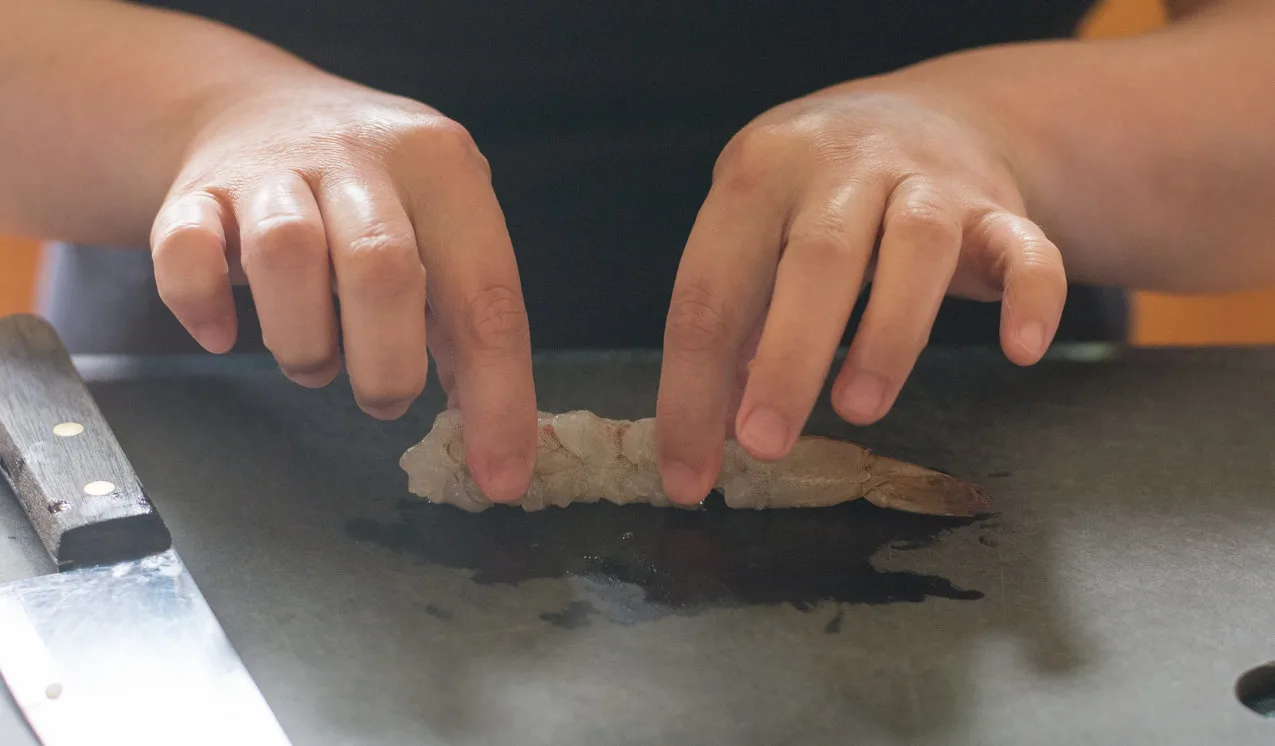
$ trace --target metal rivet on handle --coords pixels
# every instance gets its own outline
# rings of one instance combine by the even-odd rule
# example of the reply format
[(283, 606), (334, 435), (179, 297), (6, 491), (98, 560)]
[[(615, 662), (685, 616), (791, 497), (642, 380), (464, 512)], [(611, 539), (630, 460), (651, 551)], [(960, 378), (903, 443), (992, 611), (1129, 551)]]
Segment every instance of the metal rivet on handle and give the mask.
[(74, 422), (63, 422), (53, 427), (53, 433), (60, 437), (68, 438), (78, 436), (84, 432), (84, 425)]
[(116, 489), (115, 485), (108, 481), (94, 481), (87, 484), (82, 488), (85, 494), (92, 496), (105, 496), (113, 493)]

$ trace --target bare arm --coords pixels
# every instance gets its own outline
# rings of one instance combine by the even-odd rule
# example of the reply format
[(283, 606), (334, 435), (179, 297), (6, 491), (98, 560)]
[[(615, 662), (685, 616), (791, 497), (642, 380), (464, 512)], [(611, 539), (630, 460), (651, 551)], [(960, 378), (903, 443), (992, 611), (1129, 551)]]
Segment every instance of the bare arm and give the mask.
[(0, 101), (0, 164), (0, 233), (145, 247), (156, 212), (177, 173), (183, 153), (196, 129), (223, 104), (256, 91), (323, 76), (320, 72), (271, 46), (229, 28), (197, 18), (109, 0), (7, 0), (0, 4)]
[(1183, 292), (1212, 292), (1255, 287), (1275, 281), (1275, 96), (1271, 95), (1275, 72), (1275, 4), (1266, 0), (1180, 0), (1170, 6), (1175, 22), (1155, 33), (1128, 39), (1034, 43), (974, 51), (930, 62), (896, 74), (899, 83), (955, 98), (1006, 135), (1007, 152), (1030, 215), (1062, 249), (1069, 277), (1077, 282)]

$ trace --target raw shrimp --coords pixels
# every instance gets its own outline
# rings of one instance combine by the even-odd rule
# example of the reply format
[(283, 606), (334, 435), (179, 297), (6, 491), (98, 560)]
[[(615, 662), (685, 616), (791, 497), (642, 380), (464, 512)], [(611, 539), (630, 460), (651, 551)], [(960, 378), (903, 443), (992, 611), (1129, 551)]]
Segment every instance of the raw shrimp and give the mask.
[[(727, 441), (722, 469), (715, 485), (729, 507), (759, 509), (824, 507), (861, 498), (880, 507), (916, 513), (952, 516), (973, 516), (988, 511), (991, 501), (978, 487), (950, 476), (909, 463), (879, 456), (854, 443), (817, 436), (802, 436), (785, 459), (764, 462), (751, 457), (735, 440)], [(579, 409), (559, 414), (540, 413), (535, 467), (529, 489), (515, 504), (527, 511), (604, 500), (618, 505), (641, 503), (659, 507), (684, 507), (670, 501), (662, 490), (655, 457), (654, 419), (623, 420), (607, 419)], [(451, 409), (439, 413), (428, 436), (404, 453), (399, 464), (409, 476), (409, 491), (432, 502), (450, 504), (469, 512), (480, 512), (493, 505), (477, 487), (466, 466), (460, 415)]]

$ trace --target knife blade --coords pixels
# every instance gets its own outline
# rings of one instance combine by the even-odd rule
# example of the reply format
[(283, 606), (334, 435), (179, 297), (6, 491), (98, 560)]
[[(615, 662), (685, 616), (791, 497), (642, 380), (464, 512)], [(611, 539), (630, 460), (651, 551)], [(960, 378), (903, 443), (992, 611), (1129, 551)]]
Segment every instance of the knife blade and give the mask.
[(248, 744), (270, 746), (291, 744), (173, 545), (170, 534), (53, 327), (37, 315), (21, 314), (0, 318), (0, 468), (56, 566), (57, 573), (0, 585), (0, 674), (37, 738), (46, 746), (80, 746), (91, 743), (150, 744)]

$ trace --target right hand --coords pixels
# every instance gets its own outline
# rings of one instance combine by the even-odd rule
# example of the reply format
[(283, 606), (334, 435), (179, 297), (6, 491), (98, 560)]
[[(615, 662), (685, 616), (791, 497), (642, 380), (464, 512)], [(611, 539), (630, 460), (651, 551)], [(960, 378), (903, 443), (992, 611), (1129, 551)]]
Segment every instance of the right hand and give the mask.
[[(342, 369), (338, 324), (345, 362), (358, 406), (380, 420), (401, 417), (425, 387), (429, 344), (440, 381), (464, 419), (467, 461), (483, 493), (496, 502), (517, 499), (529, 484), (535, 448), (536, 407), (531, 370), (529, 328), (515, 258), (485, 159), (463, 127), (422, 104), (325, 77), (313, 82), (238, 99), (216, 110), (198, 130), (153, 226), (151, 241), (158, 290), (164, 302), (203, 348), (218, 354), (232, 349), (237, 333), (231, 282), (245, 282), (251, 287), (265, 343), (288, 379), (307, 387), (327, 386)], [(340, 298), (339, 321), (333, 297)]]

